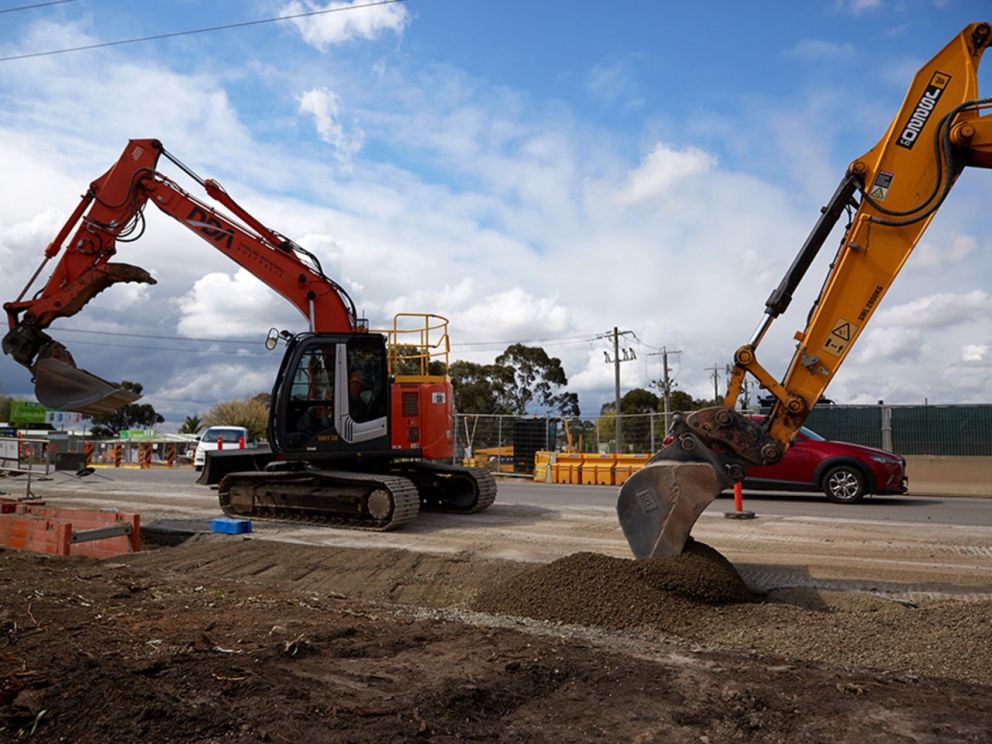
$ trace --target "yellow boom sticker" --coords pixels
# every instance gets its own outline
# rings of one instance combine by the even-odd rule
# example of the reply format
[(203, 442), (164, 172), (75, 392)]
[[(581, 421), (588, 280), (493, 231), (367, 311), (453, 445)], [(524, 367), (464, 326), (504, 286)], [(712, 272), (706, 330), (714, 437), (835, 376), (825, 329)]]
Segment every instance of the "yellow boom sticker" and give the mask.
[(842, 318), (838, 318), (823, 345), (823, 350), (839, 358), (856, 335), (859, 328), (858, 326)]

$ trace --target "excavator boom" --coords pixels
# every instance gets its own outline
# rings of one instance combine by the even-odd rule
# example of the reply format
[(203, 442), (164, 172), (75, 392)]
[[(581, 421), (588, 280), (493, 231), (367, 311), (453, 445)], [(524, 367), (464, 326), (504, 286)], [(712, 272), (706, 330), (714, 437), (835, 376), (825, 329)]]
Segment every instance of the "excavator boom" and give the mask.
[[(680, 553), (699, 514), (726, 488), (743, 478), (748, 467), (778, 462), (843, 362), (965, 167), (992, 168), (992, 117), (981, 114), (992, 105), (992, 98), (978, 98), (977, 69), (983, 53), (992, 42), (992, 27), (986, 22), (968, 25), (917, 72), (900, 109), (882, 138), (871, 150), (854, 160), (782, 281), (767, 300), (764, 320), (751, 340), (735, 352), (734, 369), (722, 406), (694, 412), (674, 420), (671, 442), (620, 488), (617, 507), (620, 524), (636, 558)], [(787, 309), (794, 292), (838, 220), (850, 210), (854, 213), (804, 330), (796, 333), (797, 348), (781, 383), (757, 361), (756, 350), (775, 319)], [(760, 425), (734, 410), (746, 374), (751, 374), (776, 399), (769, 415)]]
[[(340, 286), (324, 275), (316, 258), (288, 239), (265, 227), (232, 199), (215, 181), (202, 179), (163, 148), (157, 139), (131, 140), (116, 163), (93, 184), (45, 252), (44, 260), (16, 300), (4, 304), (10, 329), (2, 341), (2, 350), (33, 373), (37, 400), (48, 407), (91, 415), (112, 411), (137, 399), (138, 394), (76, 367), (71, 354), (45, 331), (54, 320), (77, 313), (98, 293), (118, 282), (156, 283), (150, 274), (140, 267), (111, 261), (118, 243), (136, 239), (144, 228), (143, 210), (149, 201), (284, 296), (308, 319), (311, 331), (351, 333), (361, 330), (352, 301)], [(205, 188), (207, 194), (238, 215), (235, 220), (188, 193), (155, 169), (161, 156), (168, 158)], [(61, 257), (44, 287), (26, 300), (29, 290), (46, 265), (61, 253)]]

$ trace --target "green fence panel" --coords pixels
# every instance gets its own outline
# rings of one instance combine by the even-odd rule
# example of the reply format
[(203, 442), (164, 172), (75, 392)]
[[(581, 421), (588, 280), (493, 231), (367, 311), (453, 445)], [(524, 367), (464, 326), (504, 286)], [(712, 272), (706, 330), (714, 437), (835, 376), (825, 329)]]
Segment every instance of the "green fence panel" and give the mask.
[(896, 452), (906, 455), (992, 456), (992, 406), (985, 405), (928, 406), (892, 407), (893, 448)]
[(877, 406), (816, 406), (807, 419), (805, 425), (810, 429), (829, 440), (840, 441), (880, 448), (882, 444), (881, 408)]

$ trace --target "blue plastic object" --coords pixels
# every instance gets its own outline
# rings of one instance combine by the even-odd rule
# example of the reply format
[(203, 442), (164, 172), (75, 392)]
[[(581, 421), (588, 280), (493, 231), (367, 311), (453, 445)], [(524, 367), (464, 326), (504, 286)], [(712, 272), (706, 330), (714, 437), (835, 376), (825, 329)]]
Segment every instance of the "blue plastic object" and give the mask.
[(252, 532), (252, 524), (251, 520), (227, 518), (215, 518), (211, 520), (211, 530), (216, 533), (235, 534), (249, 533)]

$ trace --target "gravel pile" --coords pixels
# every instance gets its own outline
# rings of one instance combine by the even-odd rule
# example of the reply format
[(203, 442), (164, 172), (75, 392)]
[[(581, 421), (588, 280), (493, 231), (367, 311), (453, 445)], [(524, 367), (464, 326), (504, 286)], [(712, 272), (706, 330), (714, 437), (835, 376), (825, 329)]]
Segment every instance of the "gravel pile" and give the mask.
[(690, 541), (682, 555), (659, 557), (638, 561), (585, 552), (574, 554), (523, 573), (481, 591), (472, 608), (479, 611), (566, 622), (571, 624), (626, 628), (648, 625), (664, 627), (675, 617), (700, 604), (711, 605), (751, 602), (752, 595), (732, 564), (717, 551), (699, 542)]

